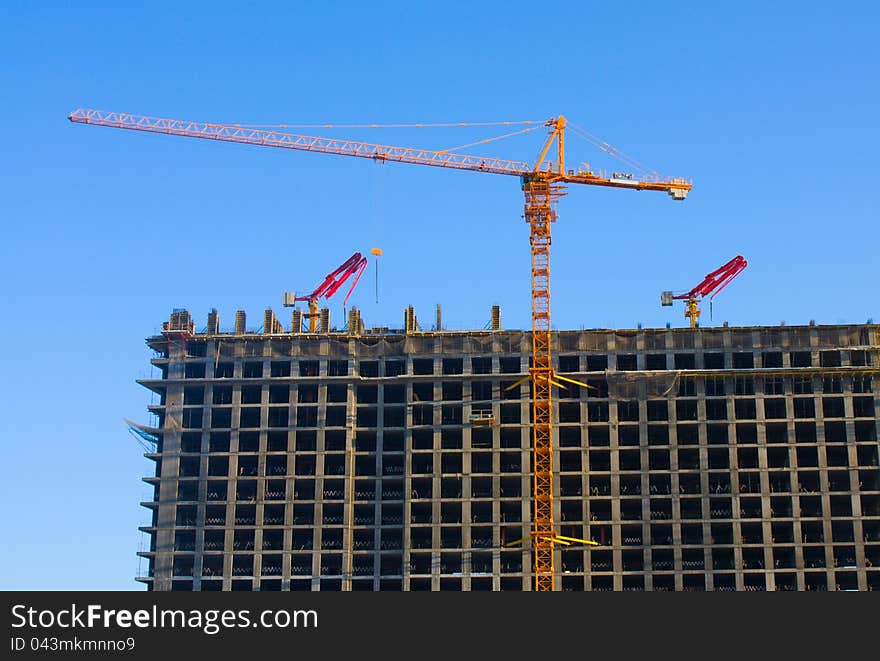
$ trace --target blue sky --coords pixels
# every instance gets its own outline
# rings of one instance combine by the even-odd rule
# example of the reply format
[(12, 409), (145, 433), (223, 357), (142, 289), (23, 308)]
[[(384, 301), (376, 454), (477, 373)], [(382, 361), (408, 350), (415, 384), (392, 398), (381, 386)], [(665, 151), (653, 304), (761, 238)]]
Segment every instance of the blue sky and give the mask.
[[(270, 306), (288, 323), (281, 292), (309, 290), (354, 252), (381, 246), (377, 303), (373, 262), (352, 297), (368, 325), (402, 326), (404, 307), (412, 303), (426, 326), (440, 302), (449, 328), (483, 328), (492, 304), (500, 304), (505, 328), (529, 327), (528, 243), (518, 182), (515, 178), (225, 144), (75, 125), (66, 116), (78, 106), (196, 120), (259, 124), (469, 122), (547, 118), (561, 114), (665, 175), (692, 178), (695, 189), (683, 204), (655, 193), (573, 187), (559, 205), (553, 245), (552, 313), (555, 328), (684, 326), (683, 306), (660, 308), (660, 290), (686, 291), (737, 253), (750, 265), (704, 312), (703, 325), (858, 323), (880, 318), (876, 292), (878, 108), (878, 13), (874, 3), (709, 3), (585, 2), (543, 6), (535, 2), (441, 3), (46, 3), (6, 1), (0, 7), (0, 117), (5, 128), (0, 173), (0, 269), (5, 287), (2, 435), (6, 467), (0, 498), (5, 542), (0, 548), (0, 589), (137, 589), (139, 525), (147, 522), (145, 474), (153, 468), (122, 422), (126, 417), (147, 423), (150, 394), (134, 381), (151, 373), (144, 338), (157, 332), (173, 307), (188, 307), (202, 328), (209, 308), (218, 307), (224, 327), (244, 308), (254, 328)], [(449, 148), (505, 132), (493, 129), (402, 129), (326, 134), (415, 147)], [(532, 161), (544, 136), (541, 130), (513, 140), (489, 143), (469, 152)], [(570, 136), (568, 161), (617, 168), (594, 149)], [(342, 322), (341, 294), (330, 302), (333, 322)]]

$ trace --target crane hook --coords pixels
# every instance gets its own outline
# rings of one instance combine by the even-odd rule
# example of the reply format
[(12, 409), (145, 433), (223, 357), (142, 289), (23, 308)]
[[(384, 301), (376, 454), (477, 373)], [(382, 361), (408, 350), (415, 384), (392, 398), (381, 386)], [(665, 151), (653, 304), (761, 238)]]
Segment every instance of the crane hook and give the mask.
[(371, 254), (377, 257), (375, 261), (375, 292), (376, 302), (378, 305), (379, 299), (378, 276), (378, 257), (382, 255), (382, 248), (371, 248)]

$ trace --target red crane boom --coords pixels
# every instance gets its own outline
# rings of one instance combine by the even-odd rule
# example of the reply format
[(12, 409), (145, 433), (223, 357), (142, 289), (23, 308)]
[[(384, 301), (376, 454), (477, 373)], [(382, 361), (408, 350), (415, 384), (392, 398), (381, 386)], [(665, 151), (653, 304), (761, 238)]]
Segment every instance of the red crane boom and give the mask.
[(309, 295), (295, 298), (296, 301), (304, 301), (315, 300), (322, 296), (330, 299), (348, 278), (354, 275), (354, 279), (342, 304), (345, 305), (367, 264), (367, 259), (358, 252), (356, 252), (338, 268), (326, 276), (324, 281)]
[(710, 301), (722, 290), (740, 273), (745, 269), (748, 263), (741, 255), (738, 255), (716, 270), (706, 275), (701, 282), (688, 292), (670, 297), (670, 305), (672, 300), (687, 300), (687, 309), (684, 316), (690, 319), (692, 329), (696, 327), (700, 312), (697, 306), (698, 299), (709, 296)]
[(318, 300), (322, 295), (325, 299), (332, 297), (349, 278), (354, 278), (343, 301), (344, 306), (353, 291), (367, 265), (367, 259), (357, 252), (335, 270), (326, 276), (322, 283), (309, 294), (304, 296), (294, 296), (292, 301), (307, 301), (309, 306), (309, 312), (304, 315), (309, 321), (310, 332), (317, 332), (317, 326), (320, 313), (318, 309)]

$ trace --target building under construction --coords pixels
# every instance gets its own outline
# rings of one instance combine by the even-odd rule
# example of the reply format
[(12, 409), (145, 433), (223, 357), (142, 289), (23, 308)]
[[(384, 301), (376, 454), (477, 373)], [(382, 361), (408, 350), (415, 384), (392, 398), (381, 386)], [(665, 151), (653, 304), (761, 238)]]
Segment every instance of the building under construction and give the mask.
[[(533, 514), (530, 386), (527, 381), (532, 344), (530, 332), (503, 330), (497, 307), (487, 330), (444, 331), (438, 310), (434, 330), (423, 331), (410, 307), (402, 329), (367, 329), (354, 309), (345, 329), (333, 329), (322, 310), (316, 332), (302, 332), (302, 313), (295, 311), (290, 332), (267, 309), (257, 330), (248, 330), (244, 312), (236, 313), (234, 331), (221, 332), (216, 310), (198, 332), (187, 310), (175, 311), (159, 335), (147, 339), (158, 374), (139, 382), (156, 394), (152, 425), (132, 427), (152, 445), (147, 455), (155, 464), (150, 525), (142, 529), (151, 539), (140, 581), (155, 590), (533, 590), (531, 527)], [(596, 542), (555, 547), (556, 590), (880, 590), (880, 469), (878, 465), (878, 325), (802, 326), (560, 331), (551, 333), (555, 372), (590, 386), (565, 382), (554, 394), (553, 513), (559, 536)]]

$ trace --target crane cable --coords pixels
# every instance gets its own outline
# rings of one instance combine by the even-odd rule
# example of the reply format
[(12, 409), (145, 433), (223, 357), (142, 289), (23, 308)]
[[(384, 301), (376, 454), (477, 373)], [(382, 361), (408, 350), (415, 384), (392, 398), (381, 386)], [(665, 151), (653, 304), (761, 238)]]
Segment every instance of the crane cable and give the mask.
[[(383, 161), (379, 160), (375, 162), (378, 170), (374, 169), (372, 194), (373, 229), (378, 240), (376, 243), (381, 245), (382, 239), (382, 229), (384, 217), (384, 172)], [(382, 249), (377, 247), (371, 248), (371, 253), (374, 258), (375, 274), (374, 272), (375, 300), (377, 305), (379, 302), (379, 284), (378, 259), (382, 254)]]
[(243, 124), (236, 123), (230, 124), (208, 123), (204, 125), (213, 127), (230, 126), (240, 128), (285, 128), (332, 129), (354, 129), (367, 128), (371, 129), (384, 128), (421, 128), (454, 127), (493, 126), (526, 125), (535, 124), (539, 126), (546, 126), (546, 120), (519, 120), (515, 121), (477, 122), (427, 123), (377, 124)]
[(270, 128), (298, 128), (317, 129), (322, 128), (326, 129), (333, 128), (349, 129), (356, 128), (415, 128), (438, 127), (461, 127), (513, 125), (535, 125), (528, 128), (477, 141), (440, 150), (437, 153), (448, 153), (455, 150), (459, 150), (530, 132), (547, 125), (545, 121), (538, 122), (530, 120), (524, 121), (483, 122), (473, 123), (448, 123), (426, 124), (422, 123), (412, 124), (392, 124), (384, 125), (372, 124), (354, 125), (339, 125), (327, 124), (301, 125), (283, 124), (271, 125), (249, 124), (205, 124), (209, 126), (221, 127), (232, 126), (238, 128), (249, 128), (253, 129)]
[(567, 126), (575, 135), (592, 144), (596, 147), (625, 164), (653, 177), (661, 178), (661, 175), (656, 171), (643, 165), (633, 157), (629, 156), (600, 138), (592, 134), (583, 128), (569, 122)]
[(495, 141), (533, 131), (541, 127), (540, 125), (513, 132), (482, 140), (441, 150), (437, 153), (447, 153), (454, 150), (462, 150), (470, 147)]

